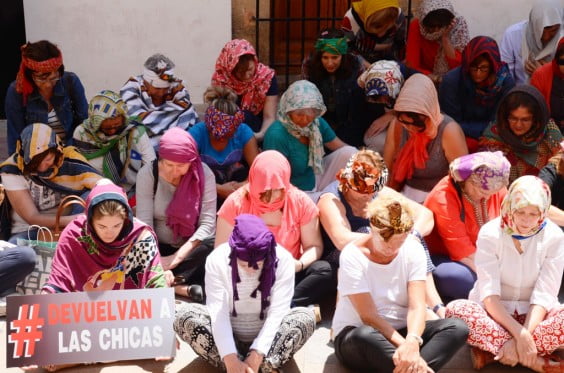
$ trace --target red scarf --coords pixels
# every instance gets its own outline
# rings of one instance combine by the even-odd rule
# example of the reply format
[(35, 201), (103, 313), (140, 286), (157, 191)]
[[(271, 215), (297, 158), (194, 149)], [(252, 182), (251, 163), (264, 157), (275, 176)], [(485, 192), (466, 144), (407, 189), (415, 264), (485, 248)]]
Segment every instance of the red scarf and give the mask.
[(25, 72), (27, 70), (32, 70), (40, 73), (51, 72), (59, 69), (63, 62), (62, 52), (59, 51), (59, 56), (43, 61), (38, 61), (28, 58), (23, 55), (23, 51), (27, 48), (27, 43), (21, 47), (22, 55), (22, 59), (16, 79), (16, 92), (22, 94), (23, 98), (23, 105), (27, 105), (27, 98), (34, 90), (34, 86), (30, 80), (26, 77)]

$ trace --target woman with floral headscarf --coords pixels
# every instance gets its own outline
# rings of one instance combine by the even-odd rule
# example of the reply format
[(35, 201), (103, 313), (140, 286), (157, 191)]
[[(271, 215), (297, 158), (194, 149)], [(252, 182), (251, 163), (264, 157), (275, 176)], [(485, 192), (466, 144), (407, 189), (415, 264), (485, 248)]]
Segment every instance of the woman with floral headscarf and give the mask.
[(456, 13), (450, 0), (421, 0), (417, 16), (409, 25), (406, 59), (407, 66), (429, 76), (435, 84), (439, 85), (445, 73), (461, 64), (462, 52), (469, 40), (468, 26), (464, 17)]
[(335, 355), (342, 363), (354, 371), (425, 373), (439, 371), (464, 344), (468, 334), (468, 329), (461, 320), (451, 319), (426, 320), (426, 276), (425, 253), (419, 241), (410, 232), (413, 226), (413, 218), (406, 204), (391, 198), (377, 198), (368, 205), (367, 216), (370, 222), (370, 232), (346, 245), (340, 256), (338, 298), (332, 325), (334, 336)]
[[(406, 198), (397, 192), (385, 185), (388, 178), (388, 170), (381, 156), (376, 152), (369, 150), (360, 150), (349, 159), (345, 168), (341, 169), (337, 175), (337, 180), (327, 186), (323, 191), (318, 202), (324, 251), (323, 258), (333, 266), (335, 276), (339, 262), (339, 256), (344, 247), (350, 242), (361, 237), (370, 231), (370, 225), (366, 213), (366, 208), (370, 201), (380, 198), (390, 198), (406, 204), (413, 213), (414, 225), (413, 232), (420, 240), (430, 232), (433, 227), (433, 217), (431, 211), (419, 204)], [(427, 296), (428, 304), (431, 309), (442, 302), (434, 286), (432, 274), (434, 267), (427, 249), (427, 280), (429, 284), (427, 288)], [(444, 316), (443, 312), (436, 309), (438, 315)]]
[(462, 64), (448, 72), (442, 80), (439, 91), (439, 100), (442, 111), (450, 116), (460, 124), (465, 134), (471, 153), (477, 148), (477, 141), (488, 124), (495, 119), (496, 108), (501, 99), (515, 84), (506, 64), (501, 61), (498, 46), (494, 39), (484, 36), (477, 36), (470, 41), (462, 53)]
[(28, 42), (21, 47), (21, 61), (19, 71), (15, 81), (11, 83), (6, 93), (5, 108), (7, 123), (7, 138), (8, 154), (16, 152), (16, 143), (24, 128), (28, 125), (38, 122), (47, 124), (54, 130), (64, 144), (70, 145), (74, 129), (87, 117), (88, 104), (82, 83), (76, 74), (64, 70), (62, 51), (55, 45), (46, 39), (32, 43)]
[(538, 90), (531, 85), (518, 85), (502, 98), (498, 107), (495, 122), (491, 122), (480, 139), (478, 148), (481, 150), (502, 151), (512, 165), (509, 179), (510, 183), (517, 178), (524, 175), (538, 175), (540, 169), (546, 165), (549, 159), (558, 152), (560, 148), (559, 144), (563, 138), (560, 131), (554, 122), (549, 116), (546, 103)]
[(204, 94), (204, 99), (209, 105), (206, 111), (204, 122), (198, 123), (188, 131), (197, 144), (202, 161), (208, 165), (215, 175), (218, 200), (218, 206), (232, 193), (246, 182), (249, 165), (253, 162), (259, 151), (257, 142), (252, 130), (244, 121), (244, 115), (236, 103), (237, 96), (229, 87), (210, 86)]
[(544, 97), (550, 113), (550, 117), (554, 119), (561, 131), (564, 131), (564, 37), (560, 39), (554, 58), (551, 63), (548, 63), (540, 67), (532, 74), (530, 84), (537, 88)]
[(564, 35), (564, 10), (560, 0), (536, 0), (533, 4), (528, 19), (509, 26), (504, 32), (500, 47), (501, 59), (508, 64), (509, 69), (515, 80), (516, 84), (525, 84), (536, 69), (545, 64), (549, 63), (554, 56), (558, 42)]
[(75, 129), (73, 137), (76, 146), (94, 168), (117, 185), (121, 185), (132, 198), (137, 172), (144, 164), (151, 163), (156, 157), (155, 153), (144, 126), (138, 124), (128, 116), (127, 105), (117, 93), (109, 90), (104, 90), (92, 98), (89, 104), (89, 117)]
[(422, 203), (428, 193), (448, 172), (448, 166), (451, 161), (458, 157), (468, 153), (463, 131), (457, 123), (448, 116), (441, 113), (438, 101), (437, 92), (432, 81), (426, 76), (422, 74), (413, 74), (405, 83), (394, 105), (395, 119), (391, 122), (388, 132), (383, 156), (391, 174), (390, 186), (416, 202)]
[[(315, 192), (321, 190), (332, 181), (337, 171), (344, 166), (352, 154), (356, 152), (355, 148), (346, 145), (335, 133), (329, 125), (322, 117), (326, 110), (322, 95), (314, 84), (305, 80), (300, 80), (291, 84), (282, 96), (278, 110), (277, 119), (269, 129), (263, 143), (263, 148), (276, 150), (287, 158), (291, 167), (291, 184), (302, 190)], [(333, 152), (325, 157), (324, 146)]]
[(254, 48), (246, 39), (235, 39), (225, 43), (216, 62), (215, 69), (211, 81), (212, 85), (227, 87), (233, 90), (238, 96), (237, 103), (246, 116), (244, 122), (250, 126), (255, 133), (257, 140), (262, 141), (266, 131), (275, 119), (276, 109), (278, 102), (278, 85), (274, 70), (259, 62)]
[[(62, 198), (68, 195), (84, 195), (89, 192), (98, 180), (102, 178), (98, 173), (78, 151), (72, 146), (63, 147), (61, 142), (53, 129), (46, 124), (36, 123), (25, 128), (16, 144), (16, 152), (0, 165), (0, 173), (7, 196), (12, 206), (12, 237), (10, 241), (15, 243), (18, 238), (28, 238), (35, 239), (37, 229), (28, 230), (31, 225), (44, 226), (51, 229), (55, 228), (55, 215)], [(61, 216), (60, 226), (66, 226), (75, 216)]]
[(476, 280), (476, 272), (475, 255), (478, 232), (484, 224), (500, 215), (500, 206), (508, 184), (510, 164), (501, 152), (479, 152), (460, 157), (451, 162), (449, 169), (449, 175), (444, 177), (431, 191), (423, 204), (434, 213), (435, 224), (432, 232), (426, 238), (436, 268), (433, 274), (439, 292), (445, 301), (462, 298), (466, 299)]
[(312, 200), (302, 191), (293, 186), (290, 181), (290, 166), (286, 158), (277, 151), (268, 150), (260, 153), (250, 167), (248, 183), (229, 196), (217, 213), (217, 230), (215, 246), (225, 243), (233, 230), (236, 217), (242, 214), (252, 214), (261, 218), (272, 232), (277, 242), (293, 255), (296, 275), (293, 304), (300, 306), (307, 306), (315, 303), (334, 290), (336, 285), (333, 281), (330, 264), (320, 259), (323, 248), (319, 229), (318, 210)]
[(330, 28), (321, 30), (315, 44), (315, 49), (301, 67), (303, 78), (315, 84), (321, 93), (327, 109), (323, 117), (333, 129), (339, 138), (352, 146), (364, 146), (362, 137), (367, 127), (367, 122), (362, 120), (360, 115), (364, 110), (364, 102), (362, 92), (356, 81), (363, 68), (358, 58), (349, 52), (348, 40), (343, 31)]
[(152, 55), (145, 61), (142, 74), (130, 77), (120, 90), (120, 94), (127, 106), (129, 116), (135, 117), (137, 121), (145, 126), (154, 148), (158, 150), (159, 138), (169, 129), (175, 127), (187, 130), (199, 120), (195, 109), (190, 100), (190, 96), (184, 82), (174, 74), (175, 63), (160, 52)]
[(551, 202), (551, 194), (547, 185), (535, 176), (528, 175), (519, 178), (512, 183), (501, 205), (501, 216), (490, 221), (483, 226), (478, 235), (476, 256), (477, 280), (468, 300), (456, 300), (447, 305), (447, 316), (462, 319), (471, 330), (468, 341), (472, 348), (473, 368), (480, 369), (495, 359), (506, 365), (514, 366), (518, 363), (539, 372), (563, 372), (564, 364), (551, 359), (551, 354), (564, 344), (562, 329), (564, 324), (564, 308), (558, 301), (558, 293), (564, 268), (564, 234), (558, 226), (546, 218)]
[(365, 104), (363, 113), (359, 113), (369, 123), (369, 127), (364, 133), (364, 142), (369, 149), (382, 153), (384, 148), (388, 127), (394, 117), (393, 107), (404, 82), (404, 76), (400, 66), (397, 62), (389, 60), (381, 60), (374, 63), (365, 71), (360, 76), (357, 81), (359, 86), (364, 89), (364, 96), (362, 100)]
[(175, 276), (175, 292), (180, 295), (189, 297), (194, 301), (203, 302), (203, 295), (201, 286), (204, 277), (203, 266), (207, 256), (213, 248), (217, 194), (214, 174), (199, 156), (196, 143), (190, 134), (179, 128), (171, 128), (160, 139), (158, 160), (142, 167), (137, 175), (136, 192), (137, 206), (136, 215), (139, 219), (153, 228), (157, 234), (162, 263), (165, 270), (171, 270)]

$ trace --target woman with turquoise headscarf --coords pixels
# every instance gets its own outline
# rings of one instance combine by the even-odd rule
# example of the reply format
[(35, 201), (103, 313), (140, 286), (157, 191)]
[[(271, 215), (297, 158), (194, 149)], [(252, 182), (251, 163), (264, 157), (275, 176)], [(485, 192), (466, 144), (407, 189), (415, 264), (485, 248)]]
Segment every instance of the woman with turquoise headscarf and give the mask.
[(475, 369), (480, 369), (485, 365), (496, 360), (506, 365), (514, 366), (518, 363), (539, 372), (563, 372), (564, 362), (554, 361), (552, 354), (564, 345), (564, 335), (561, 331), (564, 323), (564, 306), (559, 303), (558, 296), (564, 265), (564, 234), (558, 226), (547, 218), (551, 202), (551, 191), (540, 178), (528, 175), (515, 179), (501, 205), (501, 216), (485, 224), (479, 232), (475, 260), (477, 271), (477, 280), (469, 295), (469, 300), (456, 300), (447, 305), (446, 316), (463, 319), (470, 329), (468, 342), (472, 347), (472, 360)]
[(134, 192), (134, 188), (137, 172), (144, 164), (151, 163), (156, 157), (154, 150), (144, 127), (128, 116), (128, 107), (119, 94), (109, 90), (103, 90), (91, 99), (88, 110), (88, 118), (75, 129), (73, 137), (76, 146), (94, 168), (117, 185), (122, 186), (130, 197)]
[[(278, 108), (277, 119), (271, 126), (266, 133), (263, 144), (264, 149), (277, 150), (287, 158), (291, 166), (291, 183), (302, 190), (312, 192), (323, 190), (333, 180), (337, 171), (344, 167), (351, 156), (356, 153), (357, 149), (344, 143), (335, 133), (328, 123), (321, 116), (327, 111), (321, 93), (313, 83), (305, 80), (299, 80), (290, 85), (282, 97)], [(326, 156), (324, 146), (332, 152)]]

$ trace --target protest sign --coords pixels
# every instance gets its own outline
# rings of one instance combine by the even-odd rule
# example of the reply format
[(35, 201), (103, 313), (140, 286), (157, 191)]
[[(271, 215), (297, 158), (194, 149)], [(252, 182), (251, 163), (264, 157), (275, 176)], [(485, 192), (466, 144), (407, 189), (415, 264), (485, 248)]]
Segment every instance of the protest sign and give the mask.
[(6, 336), (7, 367), (54, 364), (97, 362), (165, 357), (172, 357), (175, 353), (175, 344), (173, 327), (174, 313), (174, 292), (172, 288), (125, 290), (97, 292), (84, 292), (36, 295), (14, 296), (7, 298)]

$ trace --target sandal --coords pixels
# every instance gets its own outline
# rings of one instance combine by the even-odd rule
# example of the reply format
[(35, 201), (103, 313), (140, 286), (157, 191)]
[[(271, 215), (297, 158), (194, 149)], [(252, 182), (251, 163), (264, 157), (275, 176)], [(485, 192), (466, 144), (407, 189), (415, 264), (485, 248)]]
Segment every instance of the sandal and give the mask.
[(203, 290), (201, 286), (196, 284), (194, 285), (189, 285), (187, 291), (187, 298), (193, 302), (203, 304), (204, 298), (203, 294)]
[(471, 347), (470, 354), (473, 367), (476, 370), (481, 370), (485, 366), (495, 361), (494, 358), (495, 356), (489, 352), (480, 349), (476, 347)]
[(548, 373), (564, 373), (564, 361), (561, 360), (557, 355), (553, 354), (552, 355), (544, 356), (543, 359), (544, 359), (543, 372)]

